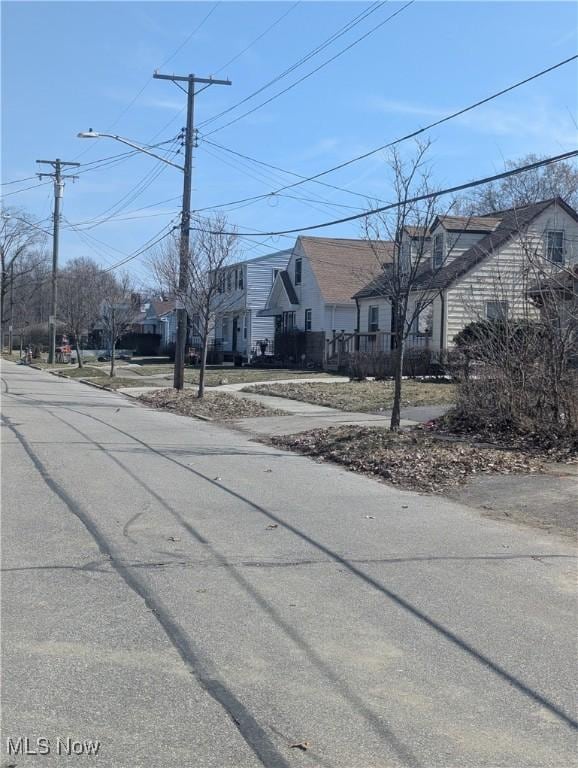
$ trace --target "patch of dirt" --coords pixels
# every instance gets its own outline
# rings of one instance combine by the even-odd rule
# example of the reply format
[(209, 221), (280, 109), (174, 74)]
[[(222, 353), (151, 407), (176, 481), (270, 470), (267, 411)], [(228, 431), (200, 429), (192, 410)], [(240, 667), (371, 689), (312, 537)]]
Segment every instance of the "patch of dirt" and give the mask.
[[(300, 383), (246, 386), (245, 391), (288, 398), (347, 411), (362, 412), (379, 412), (391, 408), (393, 401), (393, 381), (352, 381), (345, 383)], [(404, 381), (402, 388), (402, 407), (452, 404), (455, 399), (455, 390), (452, 384), (445, 382)]]
[(540, 457), (521, 452), (437, 439), (419, 430), (396, 433), (380, 427), (343, 426), (332, 428), (314, 430), (294, 435), (273, 437), (268, 440), (275, 446), (292, 450), (310, 456), (339, 463), (351, 470), (377, 476), (395, 485), (408, 489), (429, 492), (440, 492), (460, 485), (473, 475), (495, 473), (504, 474), (538, 472), (544, 469), (545, 463)]
[(141, 395), (140, 400), (154, 407), (174, 412), (183, 415), (193, 417), (199, 416), (221, 421), (227, 421), (255, 417), (286, 415), (284, 411), (268, 408), (260, 403), (236, 397), (227, 393), (219, 392), (206, 392), (203, 398), (199, 400), (197, 396), (196, 390), (187, 390), (180, 392), (167, 388)]

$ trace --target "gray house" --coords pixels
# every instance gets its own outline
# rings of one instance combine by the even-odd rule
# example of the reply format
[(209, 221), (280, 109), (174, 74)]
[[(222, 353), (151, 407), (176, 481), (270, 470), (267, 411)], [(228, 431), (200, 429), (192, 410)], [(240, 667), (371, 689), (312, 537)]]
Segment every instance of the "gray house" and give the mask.
[(220, 279), (221, 290), (224, 295), (219, 302), (220, 308), (215, 317), (214, 330), (214, 347), (223, 352), (225, 360), (231, 360), (238, 356), (246, 360), (250, 359), (251, 355), (260, 352), (260, 342), (268, 341), (267, 350), (272, 351), (275, 325), (273, 317), (261, 317), (258, 313), (265, 305), (272, 286), (278, 273), (286, 269), (292, 250), (283, 250), (232, 265), (223, 269)]

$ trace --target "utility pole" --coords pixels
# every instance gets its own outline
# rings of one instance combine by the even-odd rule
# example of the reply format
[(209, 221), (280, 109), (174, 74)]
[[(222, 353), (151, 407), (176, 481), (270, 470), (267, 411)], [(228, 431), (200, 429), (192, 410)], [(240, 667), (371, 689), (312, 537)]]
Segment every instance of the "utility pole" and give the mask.
[(8, 334), (9, 341), (9, 345), (8, 352), (11, 356), (12, 352), (13, 338), (13, 318), (14, 288), (14, 261), (12, 261), (10, 269), (10, 286), (9, 309), (9, 336)]
[[(231, 81), (197, 77), (191, 73), (187, 76), (165, 75), (155, 72), (152, 76), (157, 79), (170, 80), (177, 84), (181, 82), (187, 82), (187, 120), (185, 132), (185, 155), (179, 254), (179, 277), (178, 286), (180, 295), (177, 299), (177, 331), (175, 349), (174, 386), (175, 390), (182, 390), (184, 386), (185, 351), (187, 335), (187, 313), (182, 298), (187, 289), (189, 273), (189, 247), (192, 169), (192, 157), (194, 141), (194, 100), (196, 95), (212, 85), (231, 85)], [(197, 93), (194, 86), (198, 83), (206, 85)]]
[(76, 179), (76, 176), (63, 176), (61, 172), (63, 167), (77, 166), (81, 163), (61, 161), (58, 157), (56, 160), (37, 160), (36, 163), (51, 165), (54, 169), (54, 173), (37, 173), (40, 179), (47, 177), (54, 179), (54, 203), (53, 226), (53, 249), (51, 305), (51, 313), (49, 319), (49, 346), (48, 363), (52, 365), (55, 361), (57, 305), (57, 283), (60, 215), (60, 201), (63, 195), (64, 179)]

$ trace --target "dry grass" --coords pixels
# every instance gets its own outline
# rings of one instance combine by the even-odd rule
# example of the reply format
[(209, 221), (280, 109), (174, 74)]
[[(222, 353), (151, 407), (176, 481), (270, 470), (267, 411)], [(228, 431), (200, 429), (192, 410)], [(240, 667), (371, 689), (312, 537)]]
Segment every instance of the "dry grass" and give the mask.
[(154, 407), (174, 412), (183, 415), (193, 417), (199, 416), (221, 421), (228, 421), (244, 418), (282, 415), (286, 415), (284, 411), (270, 409), (257, 402), (236, 397), (227, 393), (219, 392), (206, 392), (204, 398), (199, 401), (194, 390), (187, 390), (180, 392), (170, 389), (163, 389), (140, 396), (140, 400)]
[[(357, 382), (353, 381), (346, 383), (312, 383), (278, 384), (247, 387), (245, 391), (288, 398), (347, 411), (366, 412), (377, 412), (391, 408), (393, 400), (393, 381), (367, 381)], [(402, 407), (451, 404), (456, 396), (453, 385), (443, 382), (404, 381), (402, 391)]]
[(516, 451), (510, 451), (438, 439), (419, 431), (397, 433), (378, 427), (343, 426), (312, 431), (293, 435), (270, 438), (271, 444), (323, 460), (329, 460), (343, 465), (351, 470), (380, 477), (392, 484), (409, 489), (428, 492), (439, 492), (460, 485), (473, 475), (481, 473), (524, 473), (540, 471), (544, 463), (538, 456)]

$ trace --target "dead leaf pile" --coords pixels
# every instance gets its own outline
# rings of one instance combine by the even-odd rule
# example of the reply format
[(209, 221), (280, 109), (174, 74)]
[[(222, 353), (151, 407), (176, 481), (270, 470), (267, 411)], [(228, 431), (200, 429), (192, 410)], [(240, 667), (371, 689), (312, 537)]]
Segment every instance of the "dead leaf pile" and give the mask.
[(472, 428), (465, 417), (457, 409), (453, 409), (445, 415), (424, 425), (425, 429), (433, 433), (451, 437), (465, 437), (470, 441), (481, 443), (488, 443), (501, 448), (517, 450), (539, 456), (550, 461), (570, 463), (578, 461), (578, 433), (557, 434), (550, 429), (543, 432), (503, 430), (491, 423), (487, 423), (481, 428)]
[(481, 473), (524, 473), (540, 471), (544, 463), (539, 457), (521, 452), (437, 439), (419, 430), (397, 433), (378, 427), (342, 426), (271, 438), (271, 442), (275, 445), (324, 460), (330, 460), (344, 465), (350, 470), (378, 476), (395, 485), (414, 490), (430, 492), (440, 492), (465, 482), (470, 476)]
[(169, 388), (165, 388), (141, 395), (140, 400), (156, 408), (167, 410), (186, 416), (193, 417), (200, 416), (216, 420), (235, 420), (244, 418), (280, 415), (286, 415), (283, 411), (268, 408), (260, 403), (252, 400), (248, 400), (223, 392), (205, 392), (203, 399), (198, 399), (196, 390), (186, 390), (179, 392)]

